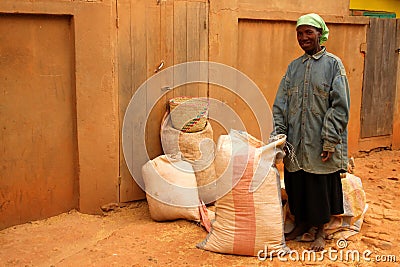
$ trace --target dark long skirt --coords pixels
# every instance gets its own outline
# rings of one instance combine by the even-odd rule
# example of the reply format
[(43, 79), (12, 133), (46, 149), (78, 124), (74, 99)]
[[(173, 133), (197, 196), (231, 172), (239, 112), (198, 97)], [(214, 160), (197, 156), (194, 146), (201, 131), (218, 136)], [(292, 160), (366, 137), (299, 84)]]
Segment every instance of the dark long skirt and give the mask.
[(296, 222), (303, 222), (308, 223), (314, 226), (321, 225), (329, 222), (331, 215), (343, 214), (343, 196), (341, 180), (339, 171), (331, 174), (316, 174), (308, 173), (302, 170), (295, 172), (288, 172), (285, 168), (284, 175), (284, 181), (290, 209), (291, 212), (295, 217)]

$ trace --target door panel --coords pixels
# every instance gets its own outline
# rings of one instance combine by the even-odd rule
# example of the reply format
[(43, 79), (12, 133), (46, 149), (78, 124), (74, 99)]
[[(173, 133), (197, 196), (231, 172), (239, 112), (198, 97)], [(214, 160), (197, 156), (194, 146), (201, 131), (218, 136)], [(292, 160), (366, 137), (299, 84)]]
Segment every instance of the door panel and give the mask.
[(396, 87), (396, 54), (395, 50), (396, 34), (396, 19), (383, 19), (371, 18), (370, 27), (367, 34), (367, 52), (366, 56), (361, 111), (361, 138), (365, 138), (378, 136), (391, 135), (393, 124), (393, 110)]
[[(119, 27), (118, 34), (119, 62), (120, 110), (121, 132), (126, 109), (130, 100), (142, 83), (157, 73), (156, 68), (162, 64), (161, 70), (171, 66), (189, 61), (208, 60), (208, 7), (206, 2), (179, 1), (150, 1), (136, 0), (132, 1), (126, 0), (118, 0)], [(174, 78), (172, 73), (172, 77), (167, 77), (158, 84), (146, 89), (146, 96), (147, 102), (135, 107), (135, 114), (130, 117), (129, 135), (126, 136), (130, 144), (128, 148), (137, 146), (144, 141), (134, 137), (140, 136), (140, 130), (145, 123), (145, 139), (148, 158), (152, 159), (163, 153), (160, 140), (160, 127), (162, 119), (167, 109), (168, 100), (175, 96), (208, 96), (208, 84), (198, 84), (184, 85), (167, 92), (161, 89), (166, 85), (174, 89)], [(122, 147), (121, 146), (120, 173), (120, 201), (124, 202), (144, 198), (144, 194), (132, 177), (126, 165)], [(128, 159), (131, 165), (138, 169), (145, 163), (147, 159), (134, 156)], [(148, 111), (149, 117), (145, 118)]]
[(74, 76), (74, 42), (70, 16), (20, 15), (0, 14), (0, 86), (1, 90), (0, 109), (0, 229), (5, 227), (51, 216), (76, 208), (78, 204), (77, 145)]

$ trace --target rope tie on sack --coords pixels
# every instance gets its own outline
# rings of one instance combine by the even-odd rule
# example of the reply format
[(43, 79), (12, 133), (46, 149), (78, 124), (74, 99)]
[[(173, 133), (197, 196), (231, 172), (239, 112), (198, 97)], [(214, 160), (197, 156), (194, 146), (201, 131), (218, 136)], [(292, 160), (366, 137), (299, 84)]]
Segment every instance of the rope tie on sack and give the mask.
[(291, 163), (296, 164), (300, 169), (300, 166), (298, 162), (297, 157), (295, 153), (295, 150), (293, 145), (287, 141), (286, 140), (285, 147), (286, 149), (288, 153), (287, 152), (287, 157), (288, 157)]

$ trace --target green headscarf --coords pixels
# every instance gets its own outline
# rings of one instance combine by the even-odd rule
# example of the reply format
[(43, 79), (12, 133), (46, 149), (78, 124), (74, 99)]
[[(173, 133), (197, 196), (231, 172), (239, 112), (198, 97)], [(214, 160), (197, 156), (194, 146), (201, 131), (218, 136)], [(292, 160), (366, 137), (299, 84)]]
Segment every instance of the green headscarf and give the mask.
[(320, 44), (321, 44), (328, 40), (329, 32), (329, 30), (323, 19), (317, 14), (313, 13), (312, 13), (301, 16), (297, 21), (297, 23), (296, 28), (301, 25), (307, 25), (314, 26), (314, 27), (322, 29), (322, 34), (320, 40)]

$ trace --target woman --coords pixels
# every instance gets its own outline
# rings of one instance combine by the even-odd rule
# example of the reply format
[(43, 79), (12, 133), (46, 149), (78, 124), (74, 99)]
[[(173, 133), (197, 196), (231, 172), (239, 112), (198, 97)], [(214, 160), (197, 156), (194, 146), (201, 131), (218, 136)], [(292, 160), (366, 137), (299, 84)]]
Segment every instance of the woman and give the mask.
[(305, 53), (290, 63), (279, 87), (273, 107), (273, 112), (275, 125), (273, 134), (286, 134), (289, 147), (288, 155), (284, 158), (284, 179), (291, 213), (295, 216), (296, 228), (286, 236), (286, 240), (291, 240), (303, 234), (313, 227), (317, 229), (315, 239), (310, 248), (315, 251), (324, 250), (325, 242), (324, 224), (328, 223), (331, 216), (343, 213), (343, 199), (340, 172), (346, 171), (347, 161), (347, 127), (350, 103), (348, 82), (345, 69), (340, 59), (326, 50), (321, 44), (328, 39), (329, 30), (322, 18), (316, 14), (307, 14), (298, 19), (296, 29), (298, 43)]

